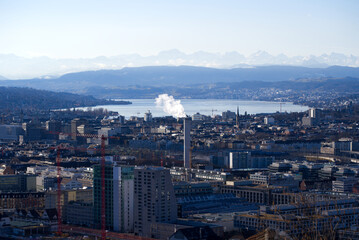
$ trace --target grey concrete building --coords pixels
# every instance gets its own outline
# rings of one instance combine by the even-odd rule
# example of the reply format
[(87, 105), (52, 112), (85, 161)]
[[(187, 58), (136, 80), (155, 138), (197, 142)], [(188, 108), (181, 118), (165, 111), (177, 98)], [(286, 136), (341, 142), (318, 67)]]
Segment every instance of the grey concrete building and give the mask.
[(176, 220), (177, 216), (177, 212), (176, 199), (171, 179), (170, 171), (167, 169), (159, 167), (141, 167), (134, 170), (135, 187), (134, 196), (134, 231), (136, 235), (147, 237), (151, 237), (151, 224), (159, 222), (172, 222)]

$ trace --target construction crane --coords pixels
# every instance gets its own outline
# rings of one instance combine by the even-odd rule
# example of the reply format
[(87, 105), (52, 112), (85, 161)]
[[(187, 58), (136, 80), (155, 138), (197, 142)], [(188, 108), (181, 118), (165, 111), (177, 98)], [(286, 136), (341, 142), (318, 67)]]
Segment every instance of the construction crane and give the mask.
[(60, 150), (60, 145), (57, 149), (57, 155), (56, 159), (57, 169), (57, 212), (58, 226), (57, 233), (60, 237), (62, 234), (62, 224), (61, 199), (61, 177), (60, 179), (61, 174), (61, 170), (60, 163), (61, 159)]
[[(70, 133), (65, 135), (71, 136), (75, 135), (79, 137), (84, 137), (101, 138), (101, 164), (100, 162), (101, 169), (101, 239), (106, 240), (107, 235), (106, 226), (106, 210), (105, 187), (105, 141), (108, 139), (120, 139), (120, 137), (114, 137), (110, 136), (106, 137), (104, 135), (88, 134), (76, 134)], [(57, 168), (57, 201), (58, 223), (58, 228), (57, 233), (59, 236), (63, 236), (63, 231), (64, 229), (62, 224), (61, 193), (61, 151), (70, 149), (75, 150), (80, 148), (70, 148), (64, 147), (61, 145), (56, 148), (57, 152), (56, 162)], [(133, 239), (146, 239), (141, 237), (133, 237)], [(163, 156), (161, 156), (161, 166), (163, 166)], [(132, 239), (126, 235), (126, 239)], [(57, 133), (51, 132), (53, 134), (61, 134)]]
[[(102, 240), (106, 240), (106, 213), (105, 208), (106, 210), (105, 199), (105, 140), (109, 138), (102, 135), (101, 136), (93, 134), (68, 134), (70, 135), (74, 135), (78, 136), (87, 137), (101, 138), (101, 165), (100, 163), (101, 169), (101, 238)], [(60, 167), (61, 157), (60, 153), (61, 149), (61, 145), (57, 149), (57, 155), (56, 159), (57, 169), (57, 201), (58, 223), (58, 230), (57, 232), (60, 237), (62, 234), (62, 229), (61, 194), (61, 165)], [(54, 133), (57, 134), (61, 134), (59, 133)], [(112, 137), (115, 138), (117, 137)]]
[(106, 222), (105, 213), (106, 215), (105, 208), (105, 138), (102, 134), (101, 139), (101, 236), (102, 240), (106, 240)]

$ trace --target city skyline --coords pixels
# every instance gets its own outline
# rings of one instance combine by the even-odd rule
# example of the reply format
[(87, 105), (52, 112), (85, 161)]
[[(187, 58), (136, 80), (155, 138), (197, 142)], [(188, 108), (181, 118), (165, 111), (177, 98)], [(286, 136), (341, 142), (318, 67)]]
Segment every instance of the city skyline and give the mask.
[(184, 239), (359, 239), (359, 14), (359, 1), (319, 0), (315, 1), (257, 0), (198, 1), (132, 0), (20, 1), (0, 0), (0, 239), (125, 239), (140, 240), (163, 239), (169, 240)]

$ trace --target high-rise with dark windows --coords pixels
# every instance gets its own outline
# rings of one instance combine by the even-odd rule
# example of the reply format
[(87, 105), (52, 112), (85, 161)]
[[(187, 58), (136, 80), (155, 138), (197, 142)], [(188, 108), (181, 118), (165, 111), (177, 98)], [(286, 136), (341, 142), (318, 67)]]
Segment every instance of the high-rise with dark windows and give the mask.
[[(133, 232), (133, 224), (134, 208), (133, 210), (134, 203), (133, 199), (134, 195), (134, 166), (115, 166), (110, 164), (106, 164), (105, 169), (105, 203), (106, 225), (106, 229), (121, 232)], [(100, 229), (101, 223), (101, 166), (97, 164), (94, 168), (94, 189), (93, 193), (94, 197), (94, 219), (95, 225)]]
[(136, 235), (147, 237), (151, 237), (151, 223), (162, 222), (172, 222), (176, 220), (177, 216), (176, 200), (174, 190), (171, 179), (170, 171), (167, 169), (159, 167), (142, 167), (134, 169), (134, 177), (135, 181), (134, 190), (134, 231)]

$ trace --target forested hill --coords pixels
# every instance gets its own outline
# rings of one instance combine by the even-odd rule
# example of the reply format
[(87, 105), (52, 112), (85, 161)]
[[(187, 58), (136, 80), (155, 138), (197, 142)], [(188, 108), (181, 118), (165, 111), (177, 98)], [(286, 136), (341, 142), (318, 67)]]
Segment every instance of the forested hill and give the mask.
[[(201, 67), (185, 66), (153, 66), (151, 67), (143, 67), (125, 68), (118, 70), (104, 70), (80, 72), (66, 74), (58, 78), (50, 79), (5, 80), (0, 80), (0, 86), (17, 87), (27, 87), (44, 90), (69, 92), (79, 94), (90, 94), (89, 89), (111, 89), (131, 87), (171, 87), (186, 86), (196, 84), (234, 83), (245, 82), (274, 82), (291, 81), (299, 79), (338, 78), (352, 77), (359, 78), (359, 68), (335, 66), (324, 68), (313, 68), (289, 66), (260, 66), (248, 68), (221, 69)], [(98, 92), (94, 96), (102, 95), (104, 93)]]
[(60, 92), (55, 92), (43, 90), (37, 90), (29, 88), (7, 87), (0, 87), (0, 109), (49, 109), (68, 108), (84, 106), (104, 105), (111, 104), (125, 104), (130, 102), (116, 102), (99, 99), (97, 99), (91, 96), (84, 96), (75, 94)]

